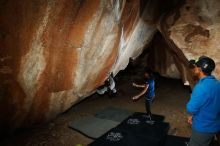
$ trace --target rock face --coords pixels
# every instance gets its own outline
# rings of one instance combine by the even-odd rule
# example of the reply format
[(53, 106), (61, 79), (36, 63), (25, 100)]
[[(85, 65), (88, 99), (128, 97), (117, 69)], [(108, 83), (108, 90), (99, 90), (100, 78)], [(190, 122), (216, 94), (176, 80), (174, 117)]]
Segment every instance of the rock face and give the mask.
[(131, 0), (45, 0), (22, 0), (18, 1), (8, 0), (0, 0), (0, 7), (0, 81), (0, 130), (14, 129), (23, 126), (28, 126), (46, 121), (53, 118), (84, 98), (93, 93), (96, 88), (102, 84), (111, 72), (115, 75), (121, 70), (126, 67), (131, 57), (137, 57), (151, 40), (156, 31), (156, 18), (159, 18), (157, 8), (158, 1), (151, 2)]
[[(220, 53), (218, 53), (220, 50), (220, 41), (219, 43), (220, 33), (219, 31), (220, 27), (220, 1), (218, 0), (209, 1), (205, 0), (194, 0), (196, 1), (187, 0), (184, 5), (177, 9), (171, 12), (163, 17), (160, 22), (160, 30), (169, 45), (172, 49), (176, 51), (179, 57), (179, 63), (186, 64), (187, 59), (198, 59), (200, 56), (205, 55), (210, 57), (214, 59), (216, 64), (216, 68), (213, 74), (220, 80)], [(181, 72), (183, 77), (184, 75), (187, 81), (191, 77), (187, 76), (187, 72)]]

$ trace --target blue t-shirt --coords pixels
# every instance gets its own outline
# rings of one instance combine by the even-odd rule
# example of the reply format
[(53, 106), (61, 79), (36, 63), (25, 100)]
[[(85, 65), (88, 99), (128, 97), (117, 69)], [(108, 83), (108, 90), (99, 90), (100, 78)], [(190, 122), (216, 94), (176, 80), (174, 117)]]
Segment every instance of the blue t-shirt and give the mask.
[(149, 97), (154, 97), (155, 95), (155, 91), (154, 93), (155, 87), (155, 81), (152, 79), (148, 79), (146, 83), (147, 85), (148, 83), (148, 88), (146, 94), (145, 93), (146, 98)]
[(220, 131), (220, 81), (216, 80), (214, 76), (208, 76), (206, 77), (199, 80), (199, 81), (194, 88), (192, 93), (191, 98), (187, 105), (187, 111), (193, 115), (193, 121), (192, 128), (197, 131), (199, 132), (206, 133), (215, 133)]

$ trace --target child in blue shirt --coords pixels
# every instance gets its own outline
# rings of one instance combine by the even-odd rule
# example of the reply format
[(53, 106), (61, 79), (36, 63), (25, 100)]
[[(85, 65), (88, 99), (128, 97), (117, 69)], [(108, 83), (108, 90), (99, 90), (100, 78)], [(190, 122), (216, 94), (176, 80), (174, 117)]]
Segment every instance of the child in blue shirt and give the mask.
[(145, 71), (144, 76), (146, 80), (146, 84), (139, 85), (135, 83), (133, 83), (133, 86), (139, 88), (143, 88), (142, 92), (132, 98), (133, 101), (137, 101), (141, 96), (142, 98), (142, 95), (145, 95), (145, 106), (148, 117), (149, 115), (150, 120), (152, 120), (151, 105), (155, 96), (155, 91), (154, 93), (155, 87), (155, 83), (153, 75), (153, 71), (152, 73), (151, 69), (146, 68)]

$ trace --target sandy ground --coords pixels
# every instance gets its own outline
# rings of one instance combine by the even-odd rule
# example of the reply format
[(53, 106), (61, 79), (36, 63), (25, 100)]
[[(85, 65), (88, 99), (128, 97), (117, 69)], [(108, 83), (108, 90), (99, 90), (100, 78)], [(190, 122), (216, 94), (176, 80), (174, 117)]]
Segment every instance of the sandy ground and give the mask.
[[(137, 74), (129, 72), (123, 72), (118, 74), (116, 79), (118, 94), (114, 97), (110, 99), (107, 95), (101, 96), (94, 94), (78, 104), (74, 106), (66, 112), (60, 115), (54, 120), (49, 123), (42, 126), (31, 129), (25, 130), (21, 130), (17, 132), (12, 136), (5, 138), (0, 143), (1, 146), (74, 146), (77, 144), (81, 144), (85, 146), (93, 141), (92, 139), (88, 138), (73, 130), (68, 128), (68, 124), (72, 121), (91, 115), (93, 115), (102, 109), (108, 106), (113, 106), (128, 109), (134, 111), (145, 112), (144, 103), (144, 98), (143, 98), (136, 102), (131, 101), (131, 97), (136, 94), (140, 91), (136, 89), (131, 86), (133, 81), (144, 81), (138, 77)], [(156, 97), (153, 104), (152, 112), (156, 114), (160, 114), (166, 116), (165, 121), (169, 122), (171, 126), (170, 132), (174, 135), (183, 136), (190, 136), (191, 130), (189, 126), (186, 122), (187, 116), (185, 106), (189, 98), (190, 94), (190, 89), (183, 86), (181, 80), (175, 80), (156, 77)]]

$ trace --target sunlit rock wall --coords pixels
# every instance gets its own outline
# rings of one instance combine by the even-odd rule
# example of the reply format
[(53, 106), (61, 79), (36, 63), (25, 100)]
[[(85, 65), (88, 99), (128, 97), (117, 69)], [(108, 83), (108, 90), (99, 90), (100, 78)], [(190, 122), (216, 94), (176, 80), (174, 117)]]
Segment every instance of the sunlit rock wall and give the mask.
[(21, 0), (17, 1), (11, 0), (1, 0), (0, 3), (0, 101), (0, 127), (1, 131), (40, 123), (51, 119), (94, 92), (96, 88), (102, 84), (111, 71), (115, 75), (127, 66), (130, 57), (137, 57), (151, 40), (156, 30), (155, 19), (158, 15), (156, 13), (157, 1), (143, 1), (144, 5), (140, 4), (140, 1), (134, 0), (35, 0)]
[[(210, 1), (206, 0), (197, 0), (193, 1), (191, 0), (187, 0), (184, 5), (177, 9), (164, 16), (161, 20), (160, 25), (160, 29), (170, 46), (175, 50), (179, 57), (179, 61), (183, 64), (186, 64), (186, 59), (198, 59), (199, 56), (205, 55), (210, 57), (214, 59), (216, 63), (216, 68), (213, 74), (220, 80), (220, 40), (219, 42), (220, 34), (220, 0), (214, 0)], [(187, 70), (185, 73), (186, 77), (185, 80), (187, 80)], [(175, 48), (178, 47), (182, 52)]]

